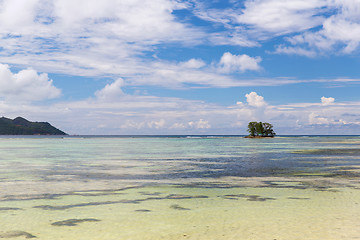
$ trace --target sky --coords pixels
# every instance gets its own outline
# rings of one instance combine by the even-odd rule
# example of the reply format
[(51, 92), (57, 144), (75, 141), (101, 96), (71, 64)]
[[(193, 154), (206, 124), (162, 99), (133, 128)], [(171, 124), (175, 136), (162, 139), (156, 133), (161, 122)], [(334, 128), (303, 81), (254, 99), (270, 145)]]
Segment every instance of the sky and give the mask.
[(33, 121), (46, 121), (70, 134), (108, 135), (139, 134), (246, 134), (247, 124), (251, 121), (271, 122), (277, 135), (294, 134), (355, 134), (360, 134), (360, 0), (174, 0), (0, 0), (0, 115), (10, 118), (21, 116)]

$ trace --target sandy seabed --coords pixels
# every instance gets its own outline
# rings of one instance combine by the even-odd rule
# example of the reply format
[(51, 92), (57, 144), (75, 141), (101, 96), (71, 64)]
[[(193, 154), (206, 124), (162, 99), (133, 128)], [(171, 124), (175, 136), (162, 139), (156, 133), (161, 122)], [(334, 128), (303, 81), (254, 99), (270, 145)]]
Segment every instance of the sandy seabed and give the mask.
[(30, 238), (59, 240), (64, 239), (105, 239), (109, 240), (122, 239), (227, 239), (281, 240), (312, 239), (360, 239), (360, 184), (355, 181), (340, 179), (304, 178), (227, 178), (204, 182), (194, 180), (190, 183), (155, 185), (151, 182), (145, 186), (135, 186), (109, 190), (105, 184), (97, 190), (76, 191), (76, 187), (70, 191), (47, 194), (23, 194), (2, 196), (0, 203), (1, 228), (0, 233), (1, 238), (25, 239)]
[(341, 240), (360, 239), (360, 137), (297, 137), (266, 139), (223, 138), (95, 138), (73, 139), (33, 138), (16, 139), (0, 138), (0, 239), (89, 240), (178, 240), (182, 239), (205, 240)]

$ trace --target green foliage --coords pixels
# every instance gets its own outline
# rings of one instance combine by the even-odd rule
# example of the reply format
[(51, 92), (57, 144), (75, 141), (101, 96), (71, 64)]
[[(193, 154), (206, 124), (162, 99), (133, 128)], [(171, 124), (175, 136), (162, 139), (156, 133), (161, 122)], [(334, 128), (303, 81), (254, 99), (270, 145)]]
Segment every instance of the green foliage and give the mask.
[(247, 130), (250, 134), (250, 136), (257, 136), (268, 137), (272, 137), (276, 135), (276, 134), (273, 129), (273, 125), (269, 123), (255, 122), (249, 122), (248, 126), (248, 130)]
[(256, 130), (256, 126), (257, 122), (249, 122), (248, 126), (248, 130), (247, 130), (250, 134), (250, 136), (255, 136), (256, 132), (257, 132)]
[(31, 122), (21, 117), (18, 117), (13, 120), (3, 117), (1, 118), (0, 119), (0, 135), (66, 135), (66, 133), (65, 133), (46, 122)]
[(263, 122), (262, 124), (262, 122), (258, 122), (257, 124), (256, 122), (256, 131), (257, 135), (258, 135), (262, 136), (264, 132)]
[(273, 125), (269, 123), (263, 123), (263, 135), (266, 136), (275, 136), (276, 134), (272, 128), (273, 128)]

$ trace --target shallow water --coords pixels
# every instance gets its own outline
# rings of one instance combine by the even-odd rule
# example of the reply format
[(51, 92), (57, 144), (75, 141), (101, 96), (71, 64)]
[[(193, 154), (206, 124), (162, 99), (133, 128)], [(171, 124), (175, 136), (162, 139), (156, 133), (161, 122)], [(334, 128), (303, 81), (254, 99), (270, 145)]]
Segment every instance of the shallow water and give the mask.
[(40, 239), (150, 239), (272, 239), (360, 239), (360, 137), (277, 137), (273, 139), (245, 139), (241, 137), (204, 137), (200, 138), (170, 137), (84, 137), (49, 138), (35, 137), (0, 138), (0, 238), (19, 239), (35, 238)]

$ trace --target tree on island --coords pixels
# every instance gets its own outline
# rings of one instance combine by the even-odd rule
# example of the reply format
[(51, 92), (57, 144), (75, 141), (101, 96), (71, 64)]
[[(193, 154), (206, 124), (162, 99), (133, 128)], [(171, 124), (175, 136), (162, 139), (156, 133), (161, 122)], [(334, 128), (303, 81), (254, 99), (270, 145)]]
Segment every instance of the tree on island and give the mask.
[(249, 137), (274, 137), (276, 134), (272, 128), (273, 128), (273, 125), (269, 123), (255, 122), (249, 122), (248, 127)]

